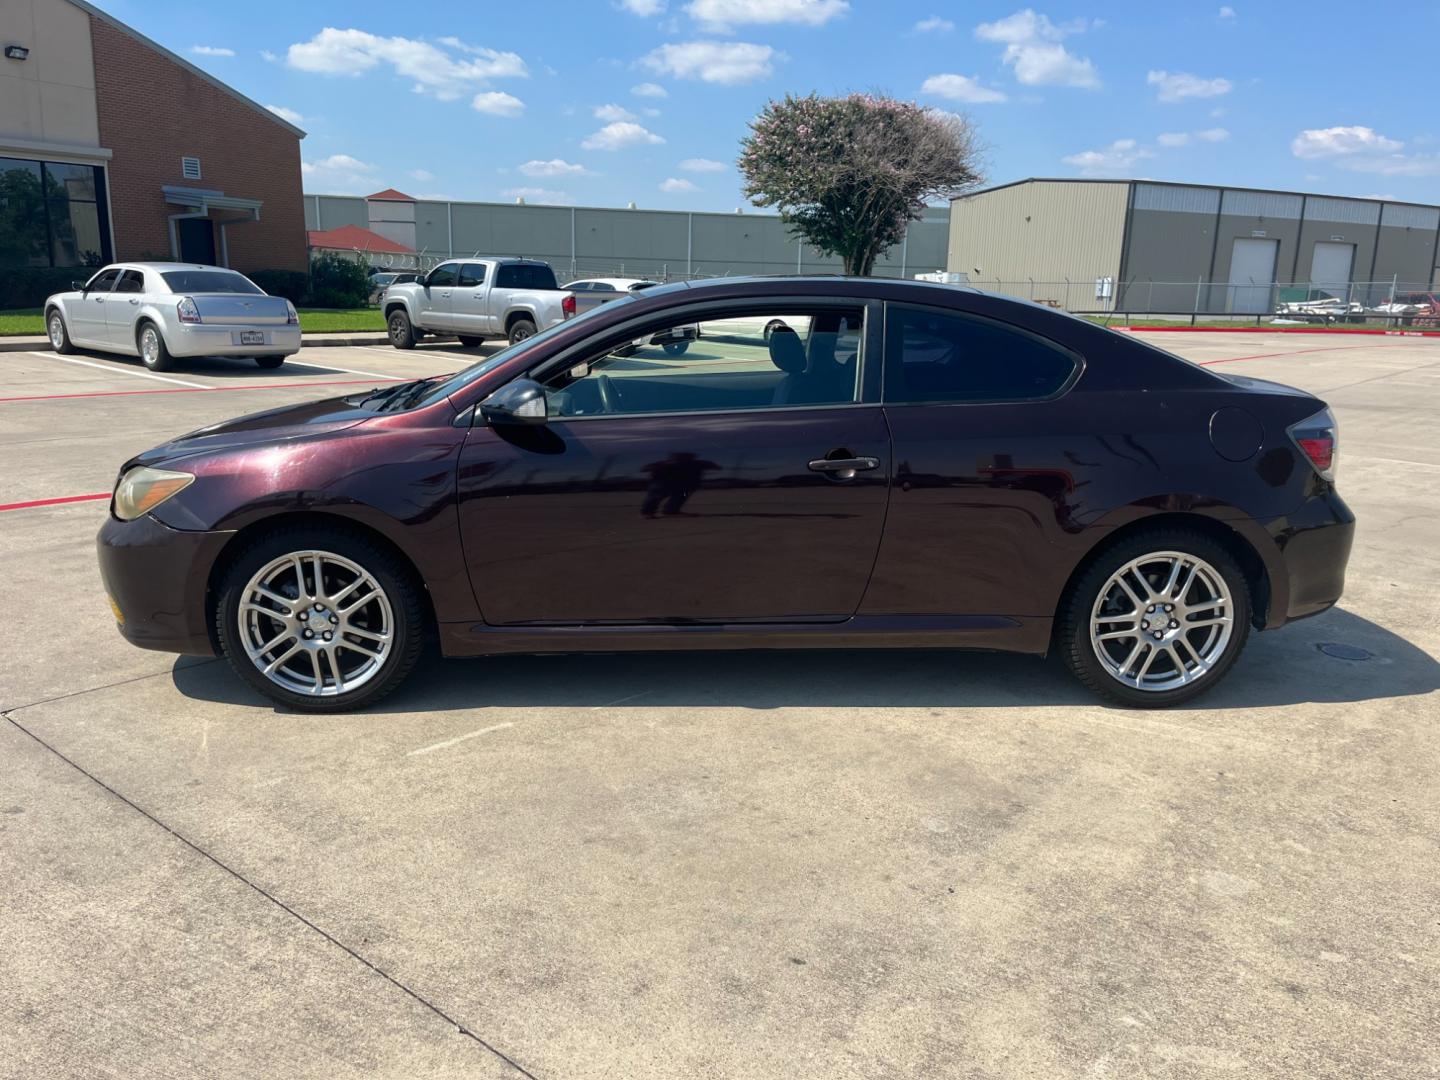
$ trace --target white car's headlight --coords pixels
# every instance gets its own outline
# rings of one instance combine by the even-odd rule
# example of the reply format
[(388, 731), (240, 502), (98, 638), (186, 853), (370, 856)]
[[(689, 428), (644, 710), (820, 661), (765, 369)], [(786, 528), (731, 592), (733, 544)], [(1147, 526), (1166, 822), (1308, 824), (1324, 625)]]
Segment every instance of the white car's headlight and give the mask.
[(195, 478), (192, 474), (152, 468), (142, 466), (131, 469), (119, 480), (114, 495), (114, 514), (121, 520), (130, 521), (147, 513), (192, 483)]

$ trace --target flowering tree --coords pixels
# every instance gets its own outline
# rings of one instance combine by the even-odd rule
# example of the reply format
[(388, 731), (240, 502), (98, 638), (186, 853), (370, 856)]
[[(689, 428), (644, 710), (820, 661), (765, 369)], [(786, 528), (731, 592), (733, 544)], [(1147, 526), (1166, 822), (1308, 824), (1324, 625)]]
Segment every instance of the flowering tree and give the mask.
[(743, 140), (739, 166), (745, 178), (744, 194), (758, 206), (775, 206), (796, 235), (825, 254), (841, 256), (846, 274), (869, 275), (877, 258), (902, 239), (909, 221), (920, 219), (927, 201), (956, 194), (981, 182), (975, 130), (967, 119), (876, 94), (856, 94), (826, 99), (813, 94), (771, 102), (751, 124), (751, 133)]

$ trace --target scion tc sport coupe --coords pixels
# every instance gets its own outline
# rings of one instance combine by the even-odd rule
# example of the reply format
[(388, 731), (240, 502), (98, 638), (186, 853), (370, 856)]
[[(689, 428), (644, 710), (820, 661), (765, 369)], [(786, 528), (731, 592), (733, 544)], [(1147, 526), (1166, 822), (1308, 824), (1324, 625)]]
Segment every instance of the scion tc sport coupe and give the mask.
[[(100, 565), (123, 635), (143, 648), (224, 655), (243, 681), (293, 709), (346, 710), (372, 702), (404, 681), (429, 634), (448, 656), (551, 651), (827, 647), (952, 647), (1058, 654), (1083, 683), (1109, 701), (1141, 707), (1182, 703), (1216, 684), (1237, 660), (1249, 634), (1327, 609), (1340, 597), (1354, 519), (1333, 486), (1338, 430), (1323, 402), (1290, 387), (1217, 373), (1061, 312), (953, 286), (875, 279), (766, 278), (653, 288), (615, 299), (451, 375), (255, 414), (186, 435), (124, 463), (99, 543)], [(634, 343), (697, 324), (702, 331), (684, 354)]]

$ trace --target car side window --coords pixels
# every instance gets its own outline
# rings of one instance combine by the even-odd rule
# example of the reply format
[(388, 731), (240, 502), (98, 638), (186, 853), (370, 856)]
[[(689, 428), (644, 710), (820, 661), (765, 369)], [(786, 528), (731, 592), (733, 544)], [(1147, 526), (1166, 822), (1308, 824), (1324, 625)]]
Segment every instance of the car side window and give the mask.
[(135, 270), (125, 270), (121, 276), (115, 288), (115, 292), (136, 294), (145, 292), (144, 277), (142, 272)]
[(442, 264), (431, 271), (426, 280), (426, 287), (453, 287), (457, 279), (457, 264)]
[(86, 284), (86, 292), (96, 292), (107, 293), (111, 291), (120, 275), (121, 270), (112, 268), (99, 273)]
[(1074, 356), (1053, 343), (1021, 329), (981, 317), (892, 305), (887, 311), (884, 374), (884, 400), (888, 403), (975, 403), (1021, 401), (1048, 398), (1062, 389), (1078, 367)]
[(511, 263), (499, 265), (494, 285), (497, 288), (513, 288), (520, 289), (553, 290), (558, 288), (553, 271), (548, 265), (539, 263)]
[(458, 286), (463, 288), (480, 286), (484, 283), (486, 275), (486, 268), (485, 264), (468, 263), (462, 265), (459, 273)]
[(697, 321), (680, 321), (654, 327), (552, 377), (546, 385), (549, 414), (555, 418), (786, 408), (850, 404), (856, 401), (864, 314), (861, 308), (784, 309)]

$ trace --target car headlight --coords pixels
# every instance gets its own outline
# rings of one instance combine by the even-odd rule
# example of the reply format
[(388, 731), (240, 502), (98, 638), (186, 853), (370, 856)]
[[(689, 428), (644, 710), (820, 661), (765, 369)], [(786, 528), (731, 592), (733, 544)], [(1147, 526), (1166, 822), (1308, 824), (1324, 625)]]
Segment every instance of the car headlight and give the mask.
[(115, 490), (113, 502), (115, 516), (121, 520), (130, 521), (147, 513), (191, 484), (195, 478), (193, 474), (143, 467), (132, 468), (122, 476)]

